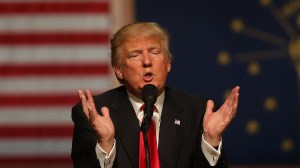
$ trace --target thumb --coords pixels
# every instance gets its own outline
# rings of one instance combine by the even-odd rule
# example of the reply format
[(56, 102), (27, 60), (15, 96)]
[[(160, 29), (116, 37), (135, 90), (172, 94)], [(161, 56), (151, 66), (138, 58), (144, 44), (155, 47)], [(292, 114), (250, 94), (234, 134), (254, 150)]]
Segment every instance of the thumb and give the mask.
[(110, 118), (109, 109), (108, 108), (104, 106), (104, 107), (101, 108), (101, 111), (103, 115), (103, 117), (108, 118)]
[(214, 105), (214, 102), (212, 100), (208, 100), (207, 103), (206, 109), (205, 116), (212, 114)]

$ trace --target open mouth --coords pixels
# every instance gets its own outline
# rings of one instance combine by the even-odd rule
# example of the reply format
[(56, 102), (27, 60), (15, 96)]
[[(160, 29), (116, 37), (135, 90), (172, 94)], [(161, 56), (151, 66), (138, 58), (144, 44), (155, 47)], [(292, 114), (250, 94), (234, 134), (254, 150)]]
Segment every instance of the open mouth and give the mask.
[(146, 72), (148, 73), (144, 74), (143, 78), (145, 82), (149, 82), (152, 81), (153, 77), (154, 79), (154, 74), (150, 72)]

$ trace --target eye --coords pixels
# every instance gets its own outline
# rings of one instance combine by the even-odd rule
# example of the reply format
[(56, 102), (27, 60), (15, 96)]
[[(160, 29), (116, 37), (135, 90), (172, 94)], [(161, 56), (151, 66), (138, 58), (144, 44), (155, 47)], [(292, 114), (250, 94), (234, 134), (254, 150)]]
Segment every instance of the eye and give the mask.
[(136, 57), (137, 57), (137, 54), (133, 53), (135, 54), (131, 54), (130, 53), (129, 58)]
[(156, 55), (161, 53), (161, 50), (157, 48), (153, 48), (155, 49), (151, 49), (150, 52), (151, 54), (155, 54)]
[(130, 59), (134, 59), (138, 57), (140, 55), (139, 52), (133, 52), (129, 54), (128, 57)]

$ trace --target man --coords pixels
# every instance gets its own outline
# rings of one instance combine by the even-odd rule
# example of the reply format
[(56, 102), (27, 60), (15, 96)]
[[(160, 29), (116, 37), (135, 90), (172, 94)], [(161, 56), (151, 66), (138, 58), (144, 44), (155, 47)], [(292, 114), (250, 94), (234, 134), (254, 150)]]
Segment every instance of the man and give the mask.
[(219, 109), (215, 111), (213, 101), (176, 91), (166, 86), (166, 80), (171, 68), (172, 55), (169, 50), (169, 37), (167, 32), (156, 23), (141, 22), (128, 25), (120, 29), (114, 36), (111, 41), (111, 60), (114, 71), (118, 80), (123, 85), (97, 96), (92, 97), (91, 91), (86, 90), (86, 94), (79, 89), (79, 96), (82, 102), (73, 107), (72, 112), (72, 118), (75, 124), (74, 131), (72, 149), (72, 159), (75, 167), (112, 167), (137, 168), (144, 164), (140, 159), (141, 154), (139, 145), (140, 141), (140, 125), (143, 119), (143, 113), (140, 107), (144, 104), (141, 99), (141, 90), (145, 84), (154, 84), (158, 89), (158, 98), (155, 104), (156, 110), (154, 113), (156, 120), (155, 126), (156, 130), (156, 138), (158, 146), (158, 163), (161, 168), (182, 168), (197, 167), (201, 168), (213, 166), (220, 167), (227, 167), (227, 161), (224, 155), (221, 138), (225, 129), (232, 120), (236, 113), (238, 103), (239, 87), (235, 87), (224, 103)]

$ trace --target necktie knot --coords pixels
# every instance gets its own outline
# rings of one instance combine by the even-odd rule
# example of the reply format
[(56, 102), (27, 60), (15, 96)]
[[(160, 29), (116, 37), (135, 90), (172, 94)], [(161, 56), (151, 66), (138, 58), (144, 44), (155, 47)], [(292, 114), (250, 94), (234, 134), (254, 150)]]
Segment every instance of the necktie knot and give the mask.
[[(153, 114), (150, 121), (155, 123), (153, 123), (155, 128), (156, 127), (157, 127), (159, 123), (159, 114), (158, 110), (154, 104), (153, 107)], [(145, 104), (143, 104), (140, 108), (137, 114), (141, 127), (142, 126), (144, 122), (145, 116), (144, 110), (145, 108)], [(149, 125), (151, 124), (149, 123), (148, 123)]]
[[(144, 111), (145, 107), (145, 104), (144, 104), (140, 107), (139, 112), (140, 112)], [(154, 112), (158, 112), (158, 110), (154, 104), (153, 106), (153, 110)]]

